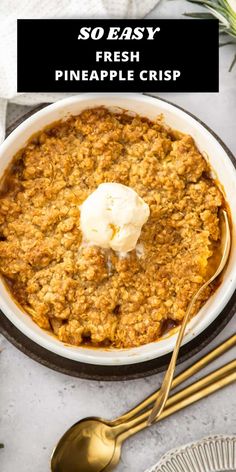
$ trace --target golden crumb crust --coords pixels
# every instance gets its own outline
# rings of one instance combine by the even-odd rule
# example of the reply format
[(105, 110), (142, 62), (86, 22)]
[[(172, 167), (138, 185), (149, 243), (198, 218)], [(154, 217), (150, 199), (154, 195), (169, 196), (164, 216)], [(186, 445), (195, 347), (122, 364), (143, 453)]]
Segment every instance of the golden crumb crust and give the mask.
[[(76, 345), (87, 343), (98, 346), (109, 346), (120, 348), (137, 346), (157, 340), (165, 330), (179, 323), (192, 296), (208, 277), (219, 254), (220, 229), (218, 216), (219, 208), (224, 204), (222, 194), (210, 174), (209, 165), (197, 149), (191, 137), (174, 131), (162, 124), (160, 119), (154, 122), (139, 116), (132, 117), (125, 114), (114, 114), (103, 108), (85, 110), (79, 115), (55, 124), (36, 135), (15, 158), (4, 179), (0, 195), (0, 272), (7, 282), (13, 295), (39, 326), (48, 330), (52, 330), (61, 341)], [(101, 182), (117, 182), (132, 187), (150, 207), (150, 216), (143, 228), (137, 249), (123, 257), (111, 250), (105, 250), (84, 244), (80, 229), (80, 205)], [(198, 302), (195, 311), (208, 299), (214, 288), (209, 287)]]

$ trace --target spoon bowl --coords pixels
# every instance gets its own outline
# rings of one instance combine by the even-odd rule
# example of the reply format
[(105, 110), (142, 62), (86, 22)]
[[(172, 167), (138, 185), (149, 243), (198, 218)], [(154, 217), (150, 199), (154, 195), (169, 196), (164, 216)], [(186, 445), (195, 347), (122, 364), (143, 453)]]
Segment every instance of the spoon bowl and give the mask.
[[(91, 417), (80, 421), (73, 425), (62, 437), (56, 447), (52, 455), (51, 468), (52, 472), (101, 472), (112, 461), (116, 447), (116, 435), (114, 429), (105, 421), (103, 419)], [(117, 461), (120, 460), (118, 456)]]

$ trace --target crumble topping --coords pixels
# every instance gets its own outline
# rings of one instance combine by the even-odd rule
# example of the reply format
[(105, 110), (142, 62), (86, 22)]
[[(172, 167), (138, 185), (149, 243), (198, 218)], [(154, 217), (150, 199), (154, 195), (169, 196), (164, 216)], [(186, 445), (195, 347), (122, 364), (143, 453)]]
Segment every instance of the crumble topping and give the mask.
[[(61, 341), (77, 345), (90, 342), (95, 346), (110, 346), (118, 348), (138, 346), (158, 339), (166, 328), (181, 322), (188, 304), (194, 294), (208, 277), (212, 268), (212, 258), (216, 258), (219, 250), (220, 233), (218, 212), (223, 203), (222, 194), (210, 174), (209, 165), (197, 149), (191, 137), (177, 132), (165, 126), (160, 119), (154, 122), (140, 116), (130, 117), (126, 114), (113, 114), (103, 107), (84, 111), (79, 115), (57, 123), (37, 134), (15, 158), (4, 179), (0, 196), (0, 272), (6, 281), (12, 294), (40, 327), (53, 331)], [(116, 182), (131, 187), (150, 207), (150, 217), (142, 229), (137, 248), (121, 258), (115, 251), (83, 244), (80, 228), (80, 205), (103, 182)], [(215, 289), (211, 286), (207, 288), (195, 306), (195, 313)]]

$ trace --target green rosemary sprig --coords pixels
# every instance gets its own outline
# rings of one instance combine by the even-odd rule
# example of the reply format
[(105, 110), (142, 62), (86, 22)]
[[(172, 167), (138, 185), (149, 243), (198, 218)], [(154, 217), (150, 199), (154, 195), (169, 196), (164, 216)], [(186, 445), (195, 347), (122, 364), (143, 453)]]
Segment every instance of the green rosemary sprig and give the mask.
[[(236, 11), (233, 9), (228, 0), (188, 0), (189, 2), (197, 4), (207, 9), (207, 12), (185, 13), (185, 15), (194, 18), (199, 18), (204, 19), (213, 17), (219, 20), (219, 28), (220, 34), (225, 34), (231, 37), (231, 41), (220, 44), (220, 46), (231, 44), (236, 44)], [(236, 63), (236, 53), (229, 69), (230, 72)]]

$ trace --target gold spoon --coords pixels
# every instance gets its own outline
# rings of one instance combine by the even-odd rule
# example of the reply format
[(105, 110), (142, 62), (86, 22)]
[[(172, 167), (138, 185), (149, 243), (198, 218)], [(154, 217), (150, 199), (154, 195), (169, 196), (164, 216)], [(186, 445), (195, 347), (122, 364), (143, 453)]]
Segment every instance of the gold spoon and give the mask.
[[(113, 469), (119, 461), (122, 442), (130, 436), (147, 427), (147, 419), (151, 410), (149, 410), (138, 416), (140, 412), (154, 401), (158, 392), (155, 392), (137, 406), (122, 416), (112, 421), (106, 421), (100, 418), (88, 418), (80, 421), (71, 427), (60, 440), (53, 453), (51, 463), (51, 468), (52, 472), (107, 472)], [(161, 417), (162, 419), (211, 393), (236, 380), (236, 362), (234, 361), (200, 380), (168, 399), (167, 406)], [(177, 376), (173, 382), (172, 387), (179, 385), (229, 349), (236, 345), (236, 335), (234, 335), (195, 363), (195, 364)]]
[(179, 352), (189, 318), (195, 303), (201, 293), (218, 277), (225, 267), (228, 260), (231, 244), (231, 240), (230, 227), (227, 212), (223, 209), (220, 213), (221, 231), (221, 260), (215, 272), (199, 289), (195, 294), (189, 304), (179, 330), (176, 342), (169, 365), (165, 375), (158, 395), (148, 420), (148, 425), (151, 425), (161, 414), (165, 406), (170, 391)]

